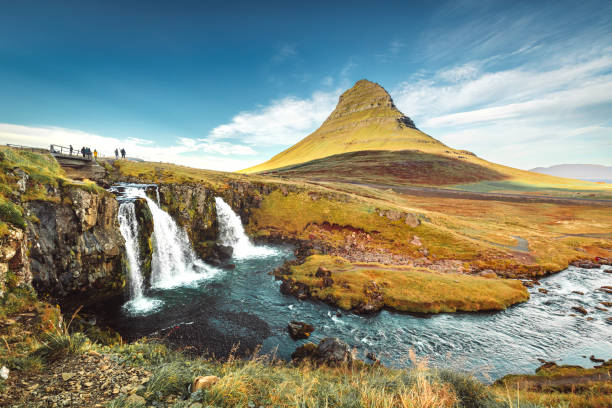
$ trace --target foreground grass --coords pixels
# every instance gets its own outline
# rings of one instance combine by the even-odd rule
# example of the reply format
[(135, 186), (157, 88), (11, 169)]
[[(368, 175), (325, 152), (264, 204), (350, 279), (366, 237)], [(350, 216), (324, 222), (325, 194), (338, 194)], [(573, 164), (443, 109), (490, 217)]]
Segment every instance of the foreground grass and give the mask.
[[(283, 278), (302, 283), (310, 287), (311, 296), (337, 305), (344, 309), (349, 310), (367, 302), (379, 292), (381, 296), (378, 307), (386, 307), (405, 312), (430, 313), (466, 311), (479, 311), (502, 310), (513, 304), (529, 300), (529, 293), (520, 281), (496, 278), (488, 278), (462, 274), (437, 272), (422, 268), (383, 265), (367, 263), (351, 263), (341, 258), (322, 255), (314, 255), (307, 258), (303, 264), (290, 267), (287, 275)], [(322, 277), (317, 277), (317, 270), (322, 267), (331, 272), (331, 282), (329, 287), (325, 285)]]
[[(7, 366), (18, 379), (27, 378), (29, 384), (37, 384), (38, 373), (49, 378), (51, 370), (61, 370), (62, 361), (71, 359), (76, 355), (95, 355), (110, 359), (115, 368), (112, 375), (118, 375), (117, 370), (129, 371), (136, 367), (152, 374), (141, 385), (107, 399), (95, 401), (109, 407), (239, 407), (243, 408), (264, 407), (439, 408), (534, 408), (591, 407), (596, 408), (609, 406), (611, 399), (609, 391), (577, 393), (570, 392), (554, 393), (513, 388), (513, 384), (486, 386), (470, 375), (427, 367), (427, 361), (411, 356), (412, 366), (406, 369), (393, 369), (378, 365), (355, 364), (336, 367), (316, 366), (306, 363), (296, 365), (268, 356), (257, 355), (245, 360), (230, 358), (223, 361), (200, 357), (192, 357), (172, 349), (155, 340), (142, 339), (128, 345), (119, 340), (105, 346), (79, 331), (71, 331), (71, 319), (63, 320), (58, 308), (36, 300), (35, 296), (12, 292), (8, 303), (6, 295), (1, 301), (0, 308), (4, 313), (3, 323), (0, 327), (0, 366)], [(194, 378), (203, 375), (215, 375), (219, 381), (207, 389), (191, 393), (188, 388)], [(30, 316), (23, 324), (4, 324), (19, 314)], [(0, 378), (0, 392), (8, 392), (6, 382)], [(62, 395), (69, 397), (71, 391), (67, 388)], [(40, 387), (38, 397), (44, 396), (45, 391)], [(85, 371), (93, 369), (85, 365), (81, 367)], [(42, 403), (26, 406), (46, 406)]]

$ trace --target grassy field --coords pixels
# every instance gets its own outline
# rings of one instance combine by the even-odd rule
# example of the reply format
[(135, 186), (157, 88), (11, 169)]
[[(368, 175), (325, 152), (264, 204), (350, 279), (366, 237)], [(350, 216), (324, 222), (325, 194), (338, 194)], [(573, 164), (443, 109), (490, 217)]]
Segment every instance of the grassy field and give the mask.
[[(428, 313), (502, 310), (513, 304), (529, 300), (529, 294), (520, 281), (432, 271), (425, 268), (383, 265), (371, 263), (351, 263), (341, 258), (322, 255), (314, 255), (307, 258), (303, 264), (290, 267), (283, 279), (303, 283), (311, 288), (310, 295), (315, 298), (332, 303), (346, 310), (351, 310), (362, 304), (370, 302), (373, 297), (380, 296), (375, 302), (374, 308), (378, 309), (385, 307), (405, 312)], [(323, 277), (317, 275), (317, 271), (322, 267), (329, 271), (331, 280), (328, 287)]]
[[(245, 175), (201, 170), (168, 164), (140, 162), (115, 161), (112, 168), (117, 178), (146, 182), (180, 183), (187, 182), (201, 183), (220, 193), (229, 190), (234, 183), (241, 183), (247, 186), (266, 186), (271, 193), (260, 195), (261, 200), (258, 208), (252, 209), (246, 228), (253, 236), (277, 236), (308, 241), (321, 241), (334, 248), (342, 248), (350, 244), (354, 250), (379, 251), (392, 257), (396, 255), (415, 258), (424, 257), (434, 262), (444, 259), (461, 260), (466, 270), (490, 268), (505, 276), (517, 276), (521, 274), (542, 274), (563, 269), (573, 260), (612, 256), (612, 213), (607, 206), (530, 203), (525, 203), (438, 197), (432, 198), (348, 183), (296, 180), (258, 175)], [(421, 222), (417, 226), (407, 224), (403, 218), (411, 213)], [(527, 241), (528, 251), (520, 251), (517, 237)], [(381, 216), (381, 212), (391, 211), (401, 215), (398, 219)], [(413, 245), (415, 235), (422, 245)], [(351, 242), (353, 233), (357, 238)]]

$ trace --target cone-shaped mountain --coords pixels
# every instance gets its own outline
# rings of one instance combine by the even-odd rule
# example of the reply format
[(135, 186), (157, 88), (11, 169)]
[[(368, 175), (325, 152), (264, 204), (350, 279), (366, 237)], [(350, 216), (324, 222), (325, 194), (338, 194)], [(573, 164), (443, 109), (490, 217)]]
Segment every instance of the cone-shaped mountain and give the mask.
[(247, 173), (259, 172), (305, 162), (316, 159), (343, 153), (367, 150), (400, 150), (415, 149), (427, 152), (440, 152), (448, 149), (444, 144), (417, 129), (413, 121), (397, 109), (391, 97), (383, 87), (376, 83), (363, 79), (341, 95), (335, 109), (317, 130), (293, 146), (275, 156), (267, 162), (241, 171)]

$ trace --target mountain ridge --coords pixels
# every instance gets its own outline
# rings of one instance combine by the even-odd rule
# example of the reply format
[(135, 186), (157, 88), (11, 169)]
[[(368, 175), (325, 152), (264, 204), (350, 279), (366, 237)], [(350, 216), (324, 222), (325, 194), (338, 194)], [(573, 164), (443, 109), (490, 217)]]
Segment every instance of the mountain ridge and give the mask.
[(608, 166), (595, 164), (560, 164), (546, 167), (535, 167), (529, 171), (553, 176), (569, 178), (590, 181), (612, 182), (612, 166)]

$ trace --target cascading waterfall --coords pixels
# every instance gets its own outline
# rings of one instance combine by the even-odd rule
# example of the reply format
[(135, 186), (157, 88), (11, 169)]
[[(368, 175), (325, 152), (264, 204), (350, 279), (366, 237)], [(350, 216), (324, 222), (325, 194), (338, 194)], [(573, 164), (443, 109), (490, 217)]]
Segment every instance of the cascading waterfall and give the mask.
[(237, 259), (241, 259), (253, 257), (264, 257), (276, 254), (278, 252), (274, 249), (266, 246), (254, 246), (245, 232), (240, 218), (222, 198), (216, 196), (215, 200), (219, 225), (219, 240), (222, 245), (233, 247), (233, 257)]
[[(137, 186), (128, 186), (122, 185), (119, 190), (122, 199), (119, 209), (119, 215), (120, 231), (126, 243), (126, 255), (128, 263), (128, 272), (130, 295), (130, 300), (123, 306), (132, 314), (144, 314), (157, 309), (163, 304), (161, 300), (145, 297), (144, 281), (139, 263), (138, 234), (138, 223), (135, 211), (134, 199), (140, 198), (145, 199), (153, 218), (151, 287), (155, 289), (165, 289), (192, 283), (213, 276), (218, 270), (206, 264), (197, 258), (191, 246), (185, 230), (178, 226), (167, 212), (162, 210), (157, 203), (149, 198), (145, 192), (147, 185)], [(158, 201), (160, 192), (156, 188)]]
[(130, 312), (134, 314), (146, 313), (158, 308), (163, 303), (159, 300), (145, 297), (143, 291), (143, 278), (138, 260), (139, 256), (138, 241), (138, 227), (134, 203), (130, 201), (126, 201), (121, 204), (119, 208), (118, 216), (120, 227), (120, 231), (125, 241), (126, 256), (128, 263), (128, 281), (130, 292), (130, 300), (123, 306)]
[(151, 282), (152, 287), (165, 289), (183, 285), (210, 277), (215, 274), (217, 270), (198, 259), (192, 248), (185, 230), (178, 226), (169, 214), (162, 210), (155, 202), (145, 195), (143, 197), (147, 202), (153, 218), (154, 227), (153, 236), (153, 252)]

